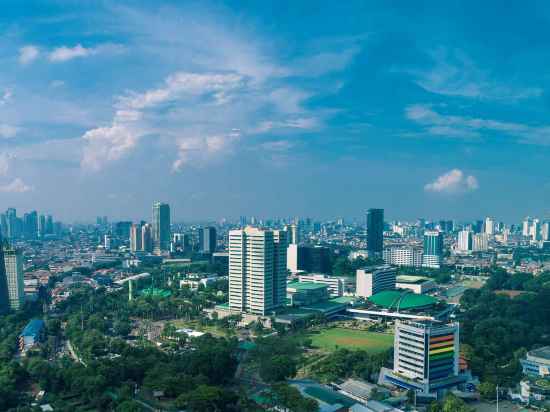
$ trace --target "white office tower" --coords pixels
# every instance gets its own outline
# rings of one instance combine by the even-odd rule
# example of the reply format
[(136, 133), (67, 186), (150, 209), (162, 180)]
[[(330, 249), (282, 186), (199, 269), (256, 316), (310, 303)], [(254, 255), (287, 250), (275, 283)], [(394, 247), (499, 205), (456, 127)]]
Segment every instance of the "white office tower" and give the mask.
[(131, 252), (141, 251), (143, 249), (142, 244), (142, 226), (139, 224), (132, 224), (130, 231), (130, 248)]
[(494, 235), (495, 231), (495, 223), (493, 218), (491, 217), (486, 217), (484, 227), (484, 232), (488, 235)]
[(423, 257), (423, 253), (421, 249), (410, 247), (394, 247), (392, 248), (388, 248), (383, 250), (383, 257), (384, 261), (388, 264), (397, 266), (414, 267), (421, 267)]
[(6, 275), (8, 290), (9, 301), (11, 309), (16, 310), (20, 309), (24, 304), (25, 299), (24, 288), (23, 261), (22, 256), (20, 251), (15, 249), (4, 249), (4, 256)]
[(541, 232), (541, 240), (544, 241), (550, 241), (550, 223), (549, 221), (545, 221), (542, 225)]
[(293, 225), (285, 225), (284, 229), (287, 233), (288, 243), (292, 245), (293, 244), (297, 245), (300, 241), (299, 236), (298, 226), (295, 224), (291, 224)]
[(488, 235), (485, 233), (481, 233), (477, 234), (474, 234), (472, 238), (472, 250), (475, 252), (480, 252), (487, 251), (488, 249)]
[(459, 251), (464, 252), (471, 251), (472, 249), (472, 232), (468, 230), (463, 230), (458, 233), (458, 242), (457, 246)]
[(110, 235), (104, 235), (104, 248), (105, 250), (109, 250), (111, 249), (113, 245), (112, 243), (112, 239)]
[(287, 269), (293, 274), (299, 272), (298, 267), (298, 245), (294, 243), (292, 243), (288, 245), (287, 254)]
[(395, 325), (394, 348), (394, 364), (393, 371), (385, 372), (383, 378), (387, 382), (403, 388), (415, 391), (423, 395), (438, 397), (457, 385), (464, 382), (464, 377), (459, 374), (459, 324), (424, 321), (409, 321), (397, 320)]
[(532, 220), (530, 217), (526, 217), (522, 223), (522, 235), (525, 237), (529, 237), (531, 228)]
[(529, 237), (534, 241), (539, 240), (540, 223), (539, 219), (533, 219), (531, 226), (529, 230)]
[(361, 269), (358, 269), (356, 273), (356, 296), (361, 297), (369, 297), (382, 291), (395, 289), (397, 270), (388, 265), (384, 265)]
[(230, 230), (229, 235), (229, 306), (231, 310), (262, 315), (271, 314), (275, 309), (284, 305), (286, 297), (287, 263), (286, 255), (287, 251), (287, 231), (267, 230), (251, 227), (239, 230)]

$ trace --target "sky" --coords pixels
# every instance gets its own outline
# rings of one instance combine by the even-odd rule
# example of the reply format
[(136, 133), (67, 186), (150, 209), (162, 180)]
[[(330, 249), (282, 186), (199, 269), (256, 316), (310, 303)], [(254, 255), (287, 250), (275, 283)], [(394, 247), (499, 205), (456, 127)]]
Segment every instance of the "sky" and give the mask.
[(315, 218), (360, 217), (371, 207), (385, 208), (387, 219), (434, 218), (476, 219), (488, 215), (504, 221), (518, 221), (527, 215), (550, 217), (550, 6), (547, 2), (447, 1), (347, 1), (343, 2), (273, 1), (190, 2), (186, 1), (5, 1), (0, 19), (0, 209), (15, 207), (22, 212), (35, 209), (66, 221), (87, 220), (103, 214), (115, 219), (149, 219), (153, 200), (170, 202), (174, 221), (192, 221), (249, 216), (269, 217), (310, 216)]

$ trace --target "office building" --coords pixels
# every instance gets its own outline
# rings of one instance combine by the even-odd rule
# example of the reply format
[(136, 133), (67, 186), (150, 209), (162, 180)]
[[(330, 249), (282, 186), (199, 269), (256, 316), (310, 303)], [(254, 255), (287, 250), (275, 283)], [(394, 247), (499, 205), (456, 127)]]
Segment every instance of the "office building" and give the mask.
[(295, 223), (291, 225), (285, 225), (284, 230), (288, 232), (287, 236), (289, 240), (289, 244), (299, 244), (300, 242), (299, 236), (298, 227)]
[(46, 235), (50, 235), (54, 234), (54, 227), (53, 218), (51, 215), (47, 215), (46, 217), (45, 228), (45, 233)]
[(142, 238), (142, 225), (140, 224), (132, 224), (130, 230), (130, 248), (131, 252), (135, 252), (144, 250), (143, 249)]
[(9, 304), (11, 309), (16, 310), (20, 309), (24, 304), (25, 300), (23, 266), (23, 259), (20, 251), (12, 248), (4, 248), (4, 255), (5, 270), (8, 292)]
[(130, 233), (132, 226), (132, 222), (128, 221), (120, 221), (115, 224), (115, 233), (117, 237), (121, 239), (128, 240), (130, 237)]
[(463, 230), (458, 233), (458, 238), (457, 249), (462, 252), (466, 252), (471, 251), (473, 246), (472, 243), (472, 232), (468, 230)]
[(0, 236), (0, 314), (6, 313), (9, 309), (10, 305), (9, 297), (8, 282), (7, 278), (4, 257), (4, 242)]
[(522, 225), (522, 236), (527, 237), (529, 237), (532, 223), (532, 219), (529, 217), (527, 217), (523, 220)]
[(212, 253), (216, 251), (217, 242), (217, 238), (216, 229), (213, 227), (205, 227), (199, 229), (199, 251), (203, 253)]
[(541, 240), (544, 241), (550, 241), (550, 223), (549, 221), (545, 221), (542, 225), (541, 230)]
[(229, 272), (229, 253), (227, 252), (213, 252), (212, 255), (211, 259), (211, 263), (219, 268), (218, 271), (218, 275), (223, 276), (227, 276)]
[(321, 246), (299, 245), (293, 243), (288, 246), (287, 257), (287, 268), (291, 273), (310, 272), (330, 274), (332, 270), (331, 257), (331, 252), (329, 248)]
[(287, 273), (286, 269), (287, 235), (286, 231), (267, 230), (251, 227), (247, 227), (240, 230), (230, 230), (229, 235), (229, 306), (231, 310), (262, 315), (270, 314), (276, 309), (284, 305), (286, 297), (286, 287)]
[(154, 252), (153, 251), (153, 232), (151, 224), (146, 223), (148, 224), (144, 224), (141, 228), (141, 243), (143, 252), (150, 253)]
[(384, 217), (384, 209), (369, 209), (367, 212), (367, 249), (369, 253), (369, 257), (377, 257), (382, 258), (383, 246)]
[(448, 390), (465, 381), (464, 377), (459, 374), (459, 323), (446, 323), (427, 321), (396, 320), (394, 340), (394, 362), (393, 371), (384, 371), (383, 376), (383, 381), (416, 392), (420, 395), (435, 397), (439, 398)]
[(493, 218), (491, 217), (486, 217), (484, 227), (484, 231), (486, 234), (490, 236), (495, 234), (495, 222)]
[(388, 265), (384, 265), (380, 266), (376, 266), (357, 270), (356, 275), (356, 296), (361, 297), (369, 297), (386, 290), (394, 290), (396, 285), (396, 277), (397, 273), (396, 269)]
[(426, 231), (424, 234), (424, 242), (423, 265), (424, 267), (433, 268), (440, 268), (443, 258), (443, 234), (438, 231)]
[(413, 267), (421, 267), (423, 254), (422, 250), (418, 248), (408, 247), (392, 247), (394, 248), (384, 249), (383, 254), (383, 258), (385, 263), (396, 266)]
[(156, 254), (161, 254), (162, 252), (169, 251), (171, 238), (170, 230), (170, 208), (168, 204), (159, 202), (155, 202), (153, 205), (152, 218), (152, 227), (153, 249)]
[(488, 235), (485, 233), (480, 233), (478, 234), (474, 234), (472, 238), (472, 250), (475, 252), (483, 252), (488, 250)]
[(344, 289), (344, 279), (340, 277), (327, 276), (327, 275), (319, 273), (312, 273), (308, 274), (303, 274), (299, 275), (299, 283), (305, 283), (303, 282), (309, 283), (322, 284), (327, 285), (330, 297), (339, 297), (343, 295)]
[(545, 377), (550, 377), (550, 346), (546, 346), (540, 348), (529, 351), (524, 358), (520, 360), (524, 374), (542, 378)]

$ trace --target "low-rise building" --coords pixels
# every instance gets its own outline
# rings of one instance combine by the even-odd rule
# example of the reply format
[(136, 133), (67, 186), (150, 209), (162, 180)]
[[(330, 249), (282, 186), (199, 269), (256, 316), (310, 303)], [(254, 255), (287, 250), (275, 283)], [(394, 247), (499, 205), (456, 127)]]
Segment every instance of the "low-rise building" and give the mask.
[(401, 289), (405, 289), (410, 290), (417, 294), (423, 294), (428, 292), (436, 288), (436, 284), (434, 280), (421, 276), (401, 275), (396, 277), (396, 288)]
[(329, 295), (332, 297), (338, 297), (343, 295), (344, 289), (344, 279), (340, 277), (330, 276), (324, 274), (312, 273), (299, 275), (299, 282), (311, 282), (315, 283), (326, 284), (328, 288)]
[(382, 291), (389, 290), (394, 290), (396, 286), (396, 269), (388, 265), (383, 265), (381, 266), (375, 266), (357, 270), (356, 277), (356, 295), (360, 297), (369, 297)]

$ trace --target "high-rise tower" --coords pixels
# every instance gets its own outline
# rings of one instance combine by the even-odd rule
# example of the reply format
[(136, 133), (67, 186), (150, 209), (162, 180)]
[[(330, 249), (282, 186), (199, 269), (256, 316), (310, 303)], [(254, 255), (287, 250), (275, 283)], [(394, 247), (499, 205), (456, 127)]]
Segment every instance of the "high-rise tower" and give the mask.
[(170, 250), (170, 242), (171, 238), (170, 229), (170, 208), (168, 204), (159, 202), (155, 202), (153, 205), (152, 216), (152, 229), (154, 250), (156, 254), (161, 254), (162, 252)]

